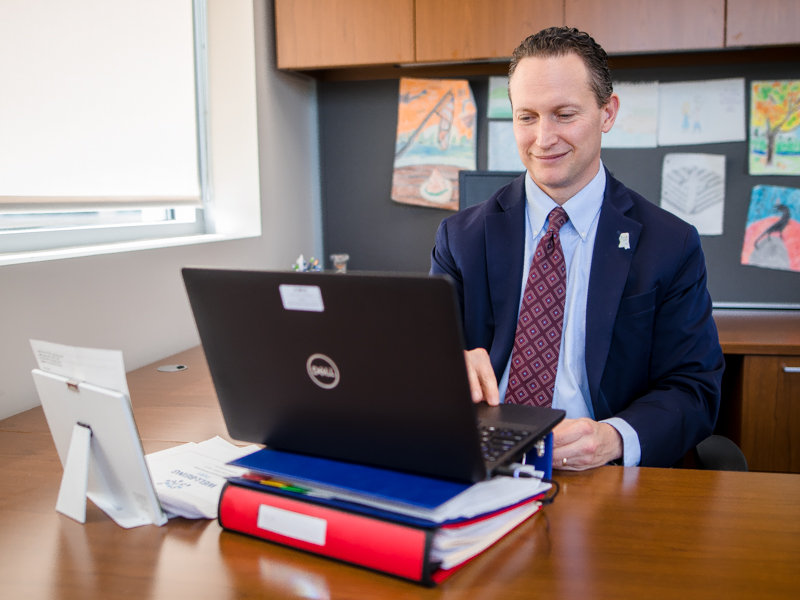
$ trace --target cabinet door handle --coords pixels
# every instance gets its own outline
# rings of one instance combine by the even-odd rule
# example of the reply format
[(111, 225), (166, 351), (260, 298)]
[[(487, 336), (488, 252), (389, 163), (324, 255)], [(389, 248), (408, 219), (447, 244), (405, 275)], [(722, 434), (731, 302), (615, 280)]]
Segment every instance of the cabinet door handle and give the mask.
[(800, 367), (796, 367), (784, 366), (782, 370), (786, 373), (800, 373)]

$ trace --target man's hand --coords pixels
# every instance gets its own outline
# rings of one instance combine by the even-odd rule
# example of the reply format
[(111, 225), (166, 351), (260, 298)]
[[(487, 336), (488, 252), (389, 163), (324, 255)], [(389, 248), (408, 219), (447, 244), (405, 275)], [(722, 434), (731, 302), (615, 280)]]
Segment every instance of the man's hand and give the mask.
[(464, 351), (467, 371), (472, 398), (473, 402), (477, 403), (485, 400), (489, 405), (495, 406), (499, 404), (499, 393), (497, 381), (487, 351), (483, 348), (477, 348), (470, 351)]
[[(586, 418), (577, 419), (565, 419), (554, 428), (553, 461), (553, 468), (568, 470), (584, 470), (604, 465), (623, 456), (623, 442), (620, 434), (613, 426)], [(568, 463), (562, 462), (565, 457)]]

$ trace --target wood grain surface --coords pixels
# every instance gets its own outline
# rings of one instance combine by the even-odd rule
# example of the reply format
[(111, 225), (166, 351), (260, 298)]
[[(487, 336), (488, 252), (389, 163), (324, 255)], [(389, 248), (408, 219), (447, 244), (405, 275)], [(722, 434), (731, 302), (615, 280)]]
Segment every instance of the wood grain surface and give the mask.
[(563, 0), (449, 0), (416, 0), (415, 7), (416, 56), (417, 62), (456, 61), (510, 57), (514, 49), (527, 37), (547, 27), (563, 25)]
[(719, 309), (714, 311), (714, 318), (718, 329), (721, 346), (725, 354), (779, 355), (800, 356), (800, 311), (776, 310), (739, 310)]
[(741, 422), (741, 448), (751, 470), (800, 473), (800, 356), (745, 356), (743, 368), (743, 395)]
[[(62, 471), (40, 407), (0, 422), (0, 598), (119, 599), (348, 598), (527, 599), (536, 596), (551, 598), (796, 598), (800, 583), (800, 475), (606, 467), (591, 472), (558, 475), (563, 489), (558, 499), (439, 588), (431, 589), (221, 530), (215, 521), (172, 520), (165, 526), (122, 530), (90, 503), (85, 526), (55, 512), (54, 508)], [(201, 350), (197, 348), (128, 374), (136, 419), (146, 452), (226, 434)], [(157, 373), (156, 365), (184, 363), (190, 368), (178, 373)]]
[(414, 45), (413, 0), (275, 0), (275, 9), (277, 64), (279, 68), (301, 69), (371, 64), (406, 63), (414, 61)]
[(724, 22), (725, 0), (565, 0), (566, 25), (589, 33), (610, 54), (722, 48), (724, 43)]
[(800, 3), (795, 0), (727, 0), (727, 19), (726, 46), (730, 47), (747, 46), (758, 46), (792, 44), (800, 44)]

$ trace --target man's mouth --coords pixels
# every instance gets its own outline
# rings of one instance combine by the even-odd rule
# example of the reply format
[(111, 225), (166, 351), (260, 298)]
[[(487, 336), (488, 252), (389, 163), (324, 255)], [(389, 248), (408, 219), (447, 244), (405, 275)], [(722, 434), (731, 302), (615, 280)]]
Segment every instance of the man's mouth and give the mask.
[(558, 159), (566, 155), (568, 153), (566, 152), (562, 153), (543, 156), (536, 156), (535, 159), (545, 162), (553, 162)]

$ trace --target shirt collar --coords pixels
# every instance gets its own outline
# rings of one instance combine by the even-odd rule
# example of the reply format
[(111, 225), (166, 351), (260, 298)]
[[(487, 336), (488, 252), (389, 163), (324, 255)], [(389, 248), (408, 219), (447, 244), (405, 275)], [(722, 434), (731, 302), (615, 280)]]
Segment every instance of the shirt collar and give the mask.
[[(592, 180), (574, 196), (567, 201), (563, 206), (569, 218), (567, 225), (571, 224), (581, 237), (585, 239), (590, 227), (601, 207), (606, 187), (606, 173), (601, 160), (598, 172)], [(559, 205), (536, 185), (529, 173), (525, 174), (525, 184), (527, 212), (534, 233), (538, 233), (544, 226), (549, 213)]]

